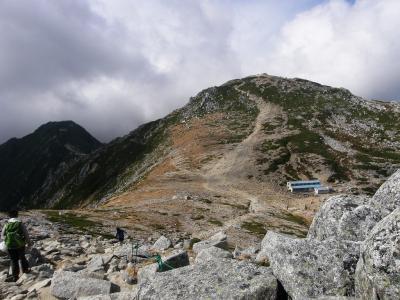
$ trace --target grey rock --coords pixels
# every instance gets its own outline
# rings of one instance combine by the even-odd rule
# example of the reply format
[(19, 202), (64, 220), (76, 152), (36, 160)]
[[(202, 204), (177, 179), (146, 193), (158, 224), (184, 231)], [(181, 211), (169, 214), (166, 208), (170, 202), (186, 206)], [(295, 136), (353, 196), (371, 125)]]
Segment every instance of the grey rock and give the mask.
[(153, 263), (153, 264), (148, 265), (139, 269), (138, 271), (137, 278), (138, 284), (144, 284), (146, 281), (153, 280), (158, 270), (158, 265), (157, 263)]
[[(340, 296), (320, 296), (322, 297), (314, 298), (312, 299), (314, 300), (358, 300), (354, 297)], [(309, 298), (304, 298), (302, 299), (298, 299), (301, 300), (309, 300)]]
[(26, 299), (26, 295), (24, 294), (18, 294), (20, 295), (16, 295), (8, 299), (13, 300), (21, 300)]
[(107, 271), (108, 274), (111, 273), (115, 272), (119, 270), (118, 266), (119, 262), (119, 259), (115, 258), (113, 258), (109, 263)]
[(354, 296), (354, 275), (357, 262), (359, 258), (360, 242), (327, 240), (322, 241), (307, 239), (296, 239), (269, 231), (264, 238), (262, 251), (267, 254), (274, 274), (282, 284), (289, 295), (294, 299), (300, 299), (324, 296)]
[(400, 299), (400, 208), (398, 208), (378, 223), (370, 233), (361, 248), (361, 257), (357, 265), (356, 276), (356, 297), (363, 299)]
[(174, 247), (174, 249), (179, 249), (183, 248), (183, 244), (184, 243), (181, 242), (177, 243)]
[(233, 257), (232, 253), (228, 251), (213, 246), (208, 248), (207, 248), (200, 251), (197, 255), (195, 259), (195, 263), (200, 263), (211, 262), (215, 260), (226, 259), (232, 259)]
[(371, 200), (365, 196), (359, 196), (337, 195), (329, 198), (324, 204), (315, 216), (308, 233), (308, 238), (316, 239), (321, 241), (330, 238), (334, 238), (338, 240), (342, 240), (361, 241), (365, 239), (366, 235), (380, 219), (379, 213), (373, 208), (367, 205), (366, 204)]
[(171, 241), (167, 238), (165, 236), (161, 236), (161, 237), (157, 239), (157, 240), (151, 248), (157, 251), (162, 251), (167, 249), (171, 247), (172, 245)]
[(74, 297), (85, 296), (89, 296), (102, 294), (106, 295), (111, 293), (111, 283), (107, 281), (103, 280), (96, 279), (90, 278), (86, 278), (76, 273), (64, 271), (60, 271), (55, 273), (52, 280), (51, 287), (51, 293), (52, 295), (61, 299), (68, 299)]
[(113, 254), (118, 257), (131, 257), (132, 255), (132, 246), (128, 244), (124, 244), (119, 246), (114, 250)]
[(374, 195), (371, 200), (370, 205), (376, 209), (380, 212), (382, 218), (389, 214), (394, 210), (400, 206), (400, 170), (398, 170), (383, 184), (381, 186)]
[(258, 253), (260, 252), (260, 248), (252, 246), (244, 249), (240, 249), (239, 247), (235, 247), (235, 249), (233, 252), (233, 257), (236, 259), (247, 259), (253, 261), (255, 261)]
[(164, 271), (169, 270), (172, 268), (176, 269), (177, 268), (183, 267), (189, 265), (189, 257), (186, 251), (180, 250), (174, 250), (173, 252), (166, 256), (162, 257), (162, 261), (164, 262), (165, 266), (165, 270), (158, 270), (160, 271)]
[(20, 286), (13, 282), (9, 282), (11, 283), (0, 283), (0, 295), (2, 298), (2, 299), (14, 296), (20, 294), (25, 294), (28, 292), (25, 290)]
[(95, 279), (104, 280), (106, 277), (105, 273), (106, 272), (102, 271), (91, 272), (85, 269), (75, 273), (85, 278), (91, 278)]
[(37, 272), (44, 271), (49, 272), (53, 272), (54, 274), (54, 269), (53, 265), (46, 263), (47, 264), (42, 264), (37, 266), (31, 267), (31, 270)]
[(51, 279), (47, 279), (43, 280), (34, 284), (28, 288), (29, 293), (30, 292), (34, 290), (38, 291), (39, 290), (50, 285), (51, 283)]
[(213, 246), (219, 248), (223, 249), (227, 249), (228, 244), (227, 243), (227, 237), (225, 233), (223, 232), (218, 232), (218, 233), (214, 235), (208, 239), (194, 244), (193, 247), (193, 252), (197, 254), (198, 253), (202, 250)]
[(114, 257), (115, 256), (111, 253), (112, 254), (108, 254), (102, 255), (102, 258), (104, 265), (108, 265), (112, 260)]
[(90, 261), (87, 266), (87, 269), (89, 272), (104, 271), (104, 264), (103, 257), (100, 255), (95, 255)]
[(125, 258), (124, 258), (120, 259), (120, 260), (117, 267), (118, 267), (119, 270), (122, 270), (126, 268), (128, 263), (127, 259)]
[[(120, 258), (126, 258), (130, 260), (133, 256), (134, 260), (138, 258), (133, 255), (150, 256), (152, 255), (149, 251), (150, 247), (149, 245), (143, 245), (136, 249), (131, 245), (133, 244), (125, 244), (121, 246), (119, 246), (114, 250), (113, 255)], [(140, 257), (138, 260), (141, 261)]]
[(35, 276), (36, 275), (32, 274), (23, 273), (18, 279), (16, 283), (19, 285), (23, 285), (30, 284), (35, 281)]
[(103, 245), (99, 244), (100, 243), (96, 243), (92, 245), (87, 249), (86, 250), (88, 254), (103, 254), (105, 253), (105, 249), (104, 249)]
[(139, 284), (138, 293), (138, 299), (235, 299), (276, 299), (277, 287), (277, 282), (270, 269), (242, 261), (237, 261), (230, 259), (226, 259), (219, 262), (191, 265), (166, 272), (156, 273), (153, 280), (148, 280)]
[(131, 292), (127, 292), (113, 293), (109, 295), (100, 295), (85, 297), (78, 297), (77, 300), (130, 300), (137, 299), (136, 296), (136, 291), (134, 290)]

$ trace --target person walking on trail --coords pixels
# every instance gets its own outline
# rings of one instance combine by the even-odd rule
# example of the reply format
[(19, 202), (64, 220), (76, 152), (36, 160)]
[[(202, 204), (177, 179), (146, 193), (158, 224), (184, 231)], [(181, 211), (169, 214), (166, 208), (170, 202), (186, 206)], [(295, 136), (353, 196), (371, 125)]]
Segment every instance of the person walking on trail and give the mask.
[(122, 229), (118, 227), (116, 229), (116, 237), (120, 243), (121, 244), (123, 243), (124, 239), (125, 231)]
[(13, 211), (7, 212), (10, 218), (4, 226), (2, 230), (1, 237), (5, 244), (7, 248), (8, 253), (11, 260), (12, 276), (14, 281), (17, 281), (20, 273), (19, 266), (19, 261), (21, 261), (22, 269), (24, 273), (29, 273), (29, 265), (27, 260), (25, 257), (25, 249), (26, 245), (30, 246), (31, 242), (26, 228), (22, 222), (18, 218), (18, 211)]

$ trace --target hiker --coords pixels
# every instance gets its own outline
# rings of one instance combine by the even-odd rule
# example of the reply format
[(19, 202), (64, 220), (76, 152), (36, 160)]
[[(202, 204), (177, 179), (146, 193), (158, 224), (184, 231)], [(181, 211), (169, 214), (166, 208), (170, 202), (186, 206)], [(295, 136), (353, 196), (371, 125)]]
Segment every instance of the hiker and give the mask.
[(10, 218), (4, 226), (2, 230), (1, 237), (5, 244), (7, 248), (8, 253), (11, 260), (12, 273), (13, 281), (17, 281), (20, 273), (19, 266), (19, 260), (21, 261), (22, 269), (23, 273), (29, 273), (29, 266), (28, 262), (25, 257), (25, 249), (26, 245), (30, 246), (31, 242), (26, 228), (22, 222), (18, 218), (18, 211), (14, 210), (7, 213)]
[(120, 243), (121, 244), (122, 244), (124, 240), (124, 236), (125, 232), (124, 230), (118, 227), (116, 229), (116, 237)]

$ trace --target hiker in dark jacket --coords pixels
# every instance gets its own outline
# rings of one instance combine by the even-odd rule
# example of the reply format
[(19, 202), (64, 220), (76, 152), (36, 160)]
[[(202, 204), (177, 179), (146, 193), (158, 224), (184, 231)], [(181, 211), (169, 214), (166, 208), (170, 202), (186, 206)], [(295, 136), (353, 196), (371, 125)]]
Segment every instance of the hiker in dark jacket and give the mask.
[(24, 273), (29, 273), (29, 266), (28, 262), (25, 257), (25, 249), (26, 245), (32, 245), (26, 228), (22, 222), (18, 218), (18, 211), (10, 211), (8, 214), (10, 218), (4, 226), (2, 230), (1, 237), (5, 242), (9, 256), (11, 260), (12, 272), (13, 280), (17, 282), (19, 275), (19, 260), (21, 261), (22, 269)]
[(121, 245), (122, 244), (124, 240), (124, 236), (125, 232), (124, 230), (118, 227), (116, 229), (116, 237), (119, 241)]

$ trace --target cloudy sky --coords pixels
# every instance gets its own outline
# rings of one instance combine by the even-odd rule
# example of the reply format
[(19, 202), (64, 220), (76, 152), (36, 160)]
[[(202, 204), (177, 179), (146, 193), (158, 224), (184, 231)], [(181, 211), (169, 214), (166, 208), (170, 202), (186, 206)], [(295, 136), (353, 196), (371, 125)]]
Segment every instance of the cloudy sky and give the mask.
[(369, 98), (400, 100), (400, 37), (400, 0), (207, 0), (145, 0), (57, 0), (0, 0), (0, 144), (13, 136), (20, 137), (32, 131), (41, 124), (51, 120), (73, 120), (85, 127), (100, 140), (105, 141), (127, 133), (141, 123), (161, 117), (186, 103), (190, 97), (205, 87), (221, 84), (230, 79), (260, 73), (291, 77), (300, 77), (335, 86), (346, 87), (356, 94)]

